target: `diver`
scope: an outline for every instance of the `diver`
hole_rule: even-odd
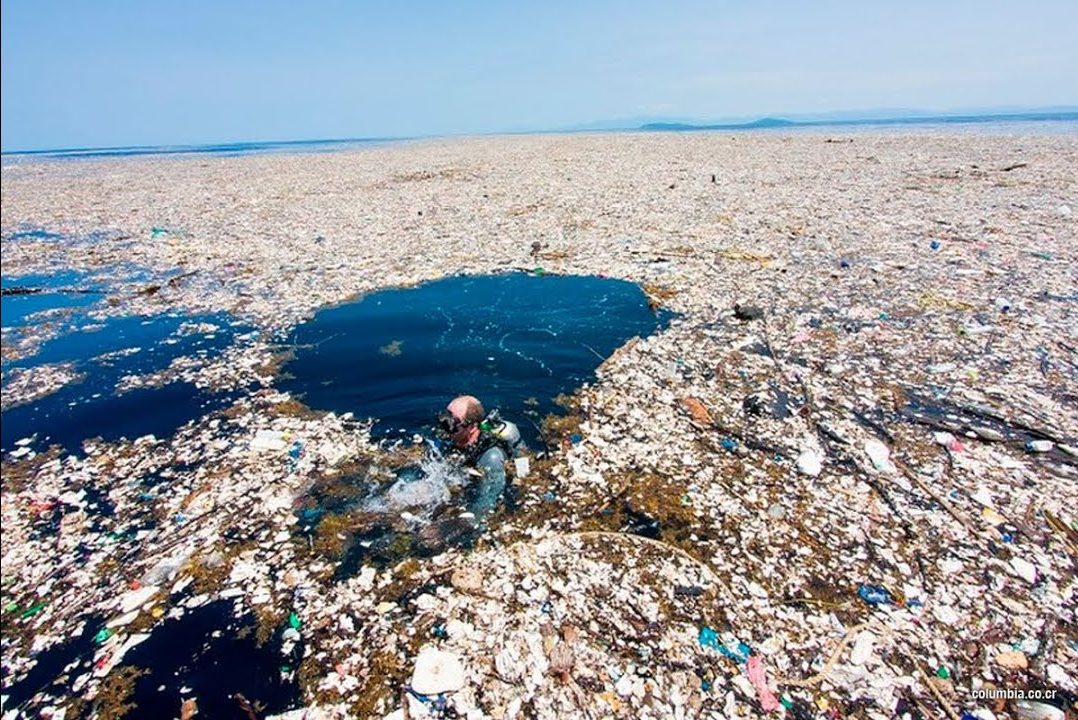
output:
[[[506,463],[521,456],[526,449],[516,424],[500,418],[497,410],[487,414],[477,397],[465,395],[454,398],[439,415],[431,454],[422,462],[397,469],[395,481],[388,487],[362,500],[352,513],[358,524],[356,538],[361,554],[389,561],[399,557],[399,546],[425,554],[441,553],[448,545],[469,543],[485,530],[487,521],[500,502],[507,486]],[[454,488],[462,488],[462,495],[454,502]],[[426,468],[429,461],[437,466],[430,475]]]
[[[478,476],[477,487],[469,489],[470,501],[466,504],[467,512],[461,517],[481,527],[486,518],[497,505],[506,487],[506,475],[505,464],[510,460],[521,456],[526,449],[516,424],[501,418],[496,409],[488,415],[477,397],[462,394],[452,400],[438,418],[439,429],[451,446],[449,454]]]

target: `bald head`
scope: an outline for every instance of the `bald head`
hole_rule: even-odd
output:
[[[481,403],[476,397],[468,395],[463,395],[455,398],[451,401],[447,407],[447,411],[455,418],[462,423],[473,424],[480,422],[485,417],[485,412]]]
[[[463,395],[455,398],[449,403],[446,409],[449,414],[453,417],[457,424],[457,428],[451,432],[451,439],[454,445],[460,448],[465,448],[475,443],[480,437],[479,423],[485,418],[485,411],[479,400],[473,396]]]

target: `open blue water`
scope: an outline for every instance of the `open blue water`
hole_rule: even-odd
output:
[[[218,601],[188,611],[180,618],[166,620],[154,628],[150,637],[130,650],[120,666],[141,671],[128,700],[136,706],[123,716],[128,720],[178,718],[182,700],[197,697],[199,717],[246,720],[252,716],[237,697],[241,695],[250,707],[261,709],[257,716],[284,711],[301,704],[294,672],[303,652],[300,644],[287,656],[282,654],[281,628],[263,645],[256,640],[254,616],[237,612],[230,601]],[[38,654],[37,663],[26,676],[13,683],[5,676],[6,712],[18,707],[24,714],[18,717],[36,717],[33,697],[66,697],[71,680],[90,670],[98,646],[93,637],[106,626],[102,617],[90,616],[79,634]]]
[[[109,147],[105,148],[68,148],[3,152],[4,163],[44,159],[116,158],[152,155],[209,155],[232,156],[267,153],[290,152],[320,153],[380,145],[398,140],[386,138],[351,138],[286,141],[264,141],[186,145]]]
[[[590,132],[681,131],[709,131],[782,132],[836,129],[872,132],[905,132],[914,129],[972,132],[994,134],[1069,134],[1078,132],[1078,113],[1070,109],[1044,112],[906,116],[902,117],[832,119],[791,121],[779,118],[762,118],[751,122],[713,123],[657,122],[644,124],[638,127],[614,127],[609,129],[553,130],[520,133],[527,134]],[[400,142],[411,138],[355,138],[282,141],[264,141],[186,145],[136,146],[94,148],[71,148],[7,151],[2,153],[3,164],[48,160],[114,158],[150,155],[211,155],[230,156],[272,153],[323,153]]]
[[[45,343],[35,356],[7,364],[5,370],[58,362],[69,363],[84,377],[36,401],[3,411],[0,446],[5,452],[13,450],[18,439],[34,437],[33,447],[39,450],[55,443],[68,450],[77,450],[84,440],[99,437],[106,440],[131,439],[149,434],[166,438],[187,422],[225,404],[232,396],[205,392],[186,382],[175,382],[155,388],[139,388],[117,394],[116,383],[125,376],[153,373],[167,368],[174,359],[187,356],[207,357],[228,347],[236,332],[225,315],[187,316],[173,314],[111,318],[98,325],[66,334]],[[187,322],[217,324],[220,329],[211,333],[183,333],[180,326]]]
[[[183,617],[167,621],[155,628],[148,639],[124,656],[124,665],[147,671],[135,684],[132,698],[136,708],[124,716],[128,720],[178,717],[182,700],[197,697],[199,717],[248,720],[253,716],[244,707],[243,700],[256,709],[258,718],[299,705],[299,693],[294,674],[303,652],[300,644],[288,657],[280,655],[280,633],[264,644],[257,642],[254,631],[255,619],[249,615],[237,616],[230,602],[220,601],[187,612]]]
[[[530,420],[558,410],[553,398],[593,379],[596,367],[629,337],[651,335],[669,319],[669,313],[652,311],[640,287],[626,281],[596,277],[514,274],[451,277],[410,288],[375,291],[355,301],[323,310],[294,330],[295,359],[285,366],[281,387],[299,395],[310,407],[376,418],[375,434],[389,435],[429,431],[435,416],[456,394],[475,394],[488,410],[499,407],[504,417],[517,423],[526,439],[534,441],[539,434]]]
[[[0,323],[7,332],[32,324],[35,314],[90,306],[101,299],[104,290],[92,286],[86,273],[70,270],[48,274],[30,274],[12,278],[0,277],[0,286],[6,290],[14,288],[34,288],[41,292],[6,295],[0,301]]]
[[[228,347],[245,327],[240,327],[226,315],[185,316],[177,313],[97,318],[91,313],[99,308],[106,290],[85,273],[67,271],[50,274],[3,278],[3,286],[42,289],[34,294],[5,295],[0,306],[5,342],[39,330],[44,323],[52,329],[48,339],[30,356],[3,362],[4,390],[19,371],[50,364],[67,363],[82,377],[54,392],[29,403],[6,408],[0,416],[0,450],[12,452],[18,439],[33,438],[32,449],[41,450],[55,443],[70,451],[79,450],[84,440],[97,437],[107,440],[139,437],[150,433],[165,438],[185,423],[231,400],[230,394],[205,393],[189,383],[175,382],[159,387],[116,392],[117,383],[126,375],[145,375],[166,369],[174,359],[187,356],[208,357]],[[217,329],[196,329],[203,322]]]

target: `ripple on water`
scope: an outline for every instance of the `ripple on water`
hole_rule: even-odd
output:
[[[428,431],[435,414],[456,394],[476,394],[488,409],[499,408],[504,416],[518,423],[525,438],[534,443],[538,436],[532,421],[558,410],[554,398],[592,380],[598,364],[631,337],[649,335],[667,323],[670,313],[652,311],[641,288],[631,282],[591,276],[534,275],[518,273],[487,276],[457,276],[412,287],[373,292],[355,301],[322,310],[292,333],[296,356],[286,367],[281,387],[297,394],[311,407],[378,419],[373,432],[386,436]]]

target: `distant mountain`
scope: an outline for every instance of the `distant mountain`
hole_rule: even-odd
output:
[[[739,123],[726,123],[706,125],[673,122],[669,123],[662,122],[642,124],[639,128],[645,130],[686,130],[709,129],[765,129],[797,126],[803,123],[780,118],[763,118],[752,121]]]
[[[985,123],[1027,121],[1078,121],[1078,108],[1062,107],[1028,112],[948,114],[917,113],[913,111],[898,111],[894,116],[886,116],[875,113],[869,113],[859,118],[837,113],[822,117],[806,116],[797,120],[767,117],[749,121],[712,123],[652,122],[641,124],[637,129],[649,131],[739,130],[789,128],[823,126],[892,125]]]

